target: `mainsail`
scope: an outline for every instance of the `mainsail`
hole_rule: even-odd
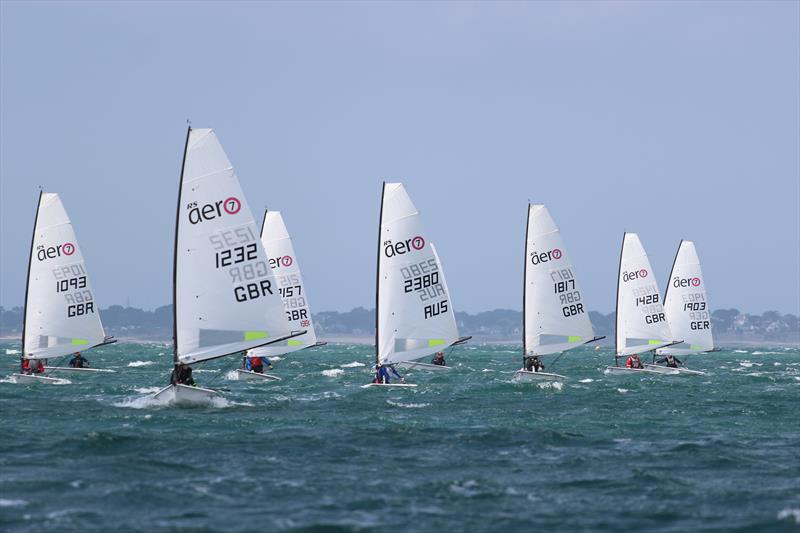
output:
[[[26,294],[23,333],[23,354],[25,358],[40,359],[60,357],[104,343],[105,335],[82,253],[71,222],[58,195],[54,193],[40,193],[30,252]]]
[[[285,354],[313,346],[317,341],[313,326],[308,298],[293,245],[280,212],[276,211],[265,211],[261,234],[261,241],[270,258],[270,262],[281,294],[289,330],[306,330],[306,333],[279,343],[255,349],[248,352],[248,356],[265,356],[269,357]]]
[[[684,342],[657,350],[657,354],[685,355],[713,350],[714,346],[711,327],[711,319],[707,296],[699,259],[693,241],[682,240],[677,251],[665,293],[664,304],[666,314],[672,334]]]
[[[283,303],[268,257],[258,236],[254,219],[245,199],[235,172],[212,129],[188,129],[177,209],[174,269],[175,362],[192,363],[220,357],[282,340],[290,337],[290,325],[286,320]]]
[[[562,352],[596,339],[574,268],[568,256],[558,228],[544,205],[529,205],[526,237],[523,308],[524,318],[524,354],[529,355],[543,355]]]
[[[621,253],[618,278],[616,323],[616,355],[623,356],[653,350],[673,343],[673,338],[668,325],[656,280],[646,253],[636,233],[625,233]]]
[[[393,364],[411,360],[425,356],[458,342],[459,338],[452,305],[439,259],[425,232],[417,210],[401,183],[384,183],[382,200],[378,250],[376,338],[377,362],[384,364]]]

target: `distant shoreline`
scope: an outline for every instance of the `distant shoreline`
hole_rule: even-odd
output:
[[[793,341],[749,340],[723,338],[715,341],[718,348],[757,347],[800,347],[800,340]],[[356,335],[351,336],[339,334],[330,336],[320,336],[317,340],[333,344],[374,345],[374,337],[370,336]],[[162,344],[171,348],[172,339],[143,338],[135,337],[117,337],[118,343],[139,344]],[[468,345],[504,345],[521,346],[521,340],[516,338],[506,339],[483,339],[479,338],[469,341]],[[0,336],[0,342],[20,342],[19,336]],[[613,346],[613,342],[604,342],[596,344],[606,348]]]

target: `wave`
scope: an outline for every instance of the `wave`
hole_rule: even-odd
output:
[[[20,350],[14,349],[6,349],[5,351],[6,355],[11,355],[20,354],[21,352]]]
[[[28,503],[27,501],[20,499],[10,499],[0,498],[0,508],[9,507],[22,507],[27,505]]]
[[[129,362],[127,366],[130,367],[138,367],[149,366],[155,364],[153,361],[146,361],[136,360],[138,361]]]
[[[335,368],[337,369],[330,369],[324,370],[320,373],[325,376],[328,377],[335,377],[344,374],[345,371],[340,368]]]
[[[586,378],[586,379],[579,380],[579,383],[590,383],[594,382],[594,379],[590,378]]]
[[[800,525],[800,509],[794,509],[788,508],[780,511],[777,515],[777,520],[793,520],[795,524]]]
[[[622,394],[629,392],[629,389],[621,388],[617,388],[617,391]]]
[[[390,400],[386,400],[387,403],[393,406],[404,408],[422,408],[430,406],[432,404],[426,403],[407,403],[397,402]]]
[[[367,366],[363,363],[355,361],[354,361],[353,362],[340,365],[340,368],[351,368],[362,367]]]
[[[563,383],[558,381],[541,381],[536,384],[541,389],[554,389],[559,391],[563,389]]]

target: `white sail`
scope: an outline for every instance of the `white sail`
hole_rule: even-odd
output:
[[[248,352],[248,356],[265,356],[270,357],[289,353],[315,345],[317,341],[312,321],[308,297],[292,242],[279,211],[267,211],[264,216],[261,234],[261,241],[270,258],[270,262],[281,294],[289,329],[295,331],[307,330],[305,334],[271,345],[254,349]]]
[[[665,292],[664,305],[667,318],[673,336],[682,342],[676,345],[657,350],[657,354],[685,355],[713,350],[714,346],[711,327],[711,318],[705,284],[694,242],[683,240],[679,246]]]
[[[616,353],[621,356],[653,350],[672,343],[673,339],[666,318],[657,283],[648,258],[636,233],[625,233],[621,253],[618,282],[616,328]]]
[[[60,357],[103,343],[105,336],[82,253],[70,220],[58,195],[53,193],[40,193],[30,258],[26,296],[23,343],[23,357],[37,359]]]
[[[385,183],[383,192],[378,265],[377,341],[378,361],[384,364],[393,364],[411,360],[431,354],[456,342],[459,338],[452,305],[439,259],[423,228],[418,212],[401,183]]]
[[[291,330],[285,317],[282,300],[265,250],[258,236],[254,219],[242,192],[237,176],[214,132],[210,129],[190,129],[188,134],[178,206],[175,265],[176,360],[186,363],[202,361],[253,348],[287,336]]]
[[[581,345],[594,339],[594,332],[575,271],[566,251],[560,232],[544,205],[529,205],[528,216],[525,260],[524,315],[524,350],[526,355],[543,355],[561,352]]]

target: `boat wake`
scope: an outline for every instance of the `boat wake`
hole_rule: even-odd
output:
[[[550,389],[560,391],[563,389],[563,383],[559,381],[541,381],[536,383],[539,388],[545,390]]]
[[[153,395],[162,389],[159,387],[136,388],[135,390],[145,396],[129,397],[113,403],[114,406],[123,408],[140,409],[162,408],[175,406],[174,401],[158,399]],[[221,396],[213,396],[206,401],[190,407],[202,407],[227,408],[237,406],[253,406],[253,404],[248,402],[237,402],[229,400]]]

